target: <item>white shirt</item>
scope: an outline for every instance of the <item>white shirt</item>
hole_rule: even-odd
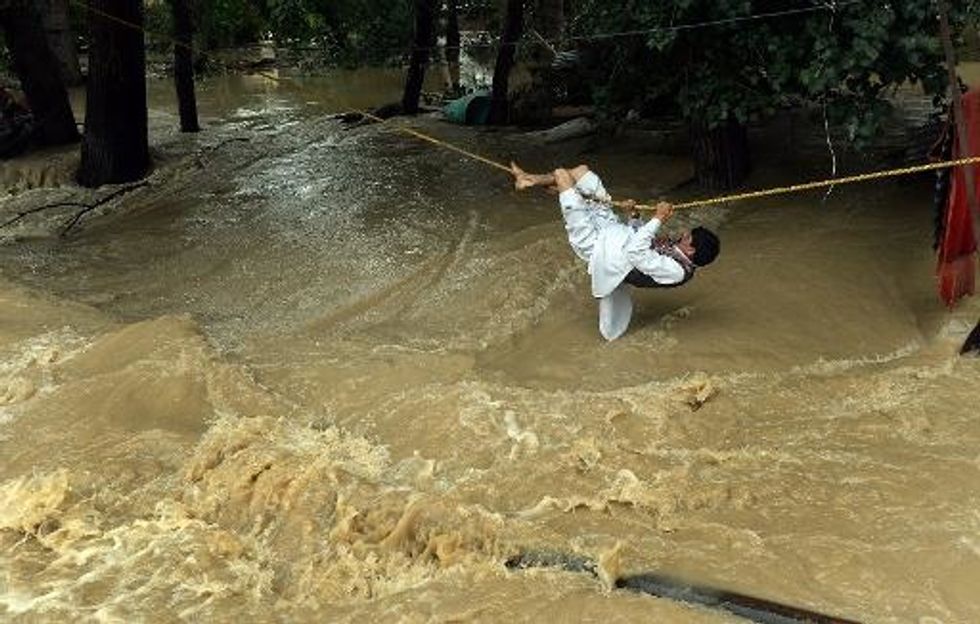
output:
[[[608,340],[613,340],[625,333],[631,319],[632,307],[629,285],[622,282],[634,267],[660,284],[669,285],[682,282],[686,275],[684,268],[679,262],[652,249],[652,242],[662,223],[656,217],[638,228],[622,223],[608,207],[584,198],[582,193],[604,199],[609,198],[598,177],[591,172],[581,178],[574,188],[563,191],[559,197],[566,223],[570,243],[578,255],[587,261],[593,296],[599,299],[599,332]]]
[[[661,254],[651,248],[652,242],[661,225],[660,221],[654,218],[641,227],[635,230],[628,225],[619,223],[609,224],[600,231],[589,264],[589,272],[592,278],[592,292],[594,297],[600,298],[609,294],[621,284],[629,272],[635,268],[661,284],[670,285],[682,282],[686,274],[683,266],[675,259]]]

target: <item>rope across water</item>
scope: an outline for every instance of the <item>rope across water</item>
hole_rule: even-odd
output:
[[[674,209],[685,209],[800,192],[837,185],[848,184],[901,176],[928,171],[980,163],[980,155],[958,159],[910,166],[842,177],[837,177],[797,184],[713,197],[674,204]],[[507,165],[400,124],[390,124],[383,119],[365,111],[354,109],[354,111],[394,131],[399,131],[481,162],[511,174],[511,169]],[[609,203],[619,208],[650,211],[655,209],[654,205],[642,204],[634,204],[628,201],[618,200]]]

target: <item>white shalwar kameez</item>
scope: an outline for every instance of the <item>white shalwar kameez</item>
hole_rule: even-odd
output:
[[[599,299],[599,330],[604,338],[611,341],[621,336],[627,330],[632,314],[632,302],[629,285],[622,282],[634,267],[660,284],[669,285],[681,283],[686,275],[684,267],[675,259],[657,252],[650,246],[661,225],[660,220],[654,218],[637,228],[621,222],[607,205],[589,198],[607,201],[611,199],[598,176],[590,171],[581,177],[574,187],[561,192],[559,200],[570,244],[577,255],[588,263],[593,296]]]

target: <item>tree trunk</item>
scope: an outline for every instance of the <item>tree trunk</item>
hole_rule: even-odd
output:
[[[460,72],[461,38],[459,29],[458,10],[458,0],[447,0],[446,54],[446,58],[450,79],[450,88],[454,94],[460,94]]]
[[[410,61],[402,103],[403,113],[415,116],[419,110],[419,101],[425,76],[426,66],[430,57],[430,53],[435,41],[435,0],[415,0],[415,35],[414,46]]]
[[[68,0],[36,0],[51,50],[57,62],[60,75],[63,83],[68,86],[80,86],[85,82],[81,71],[78,55],[70,22]]]
[[[197,112],[194,80],[192,40],[194,27],[187,0],[170,0],[174,25],[175,40],[174,45],[175,80],[181,127],[181,132],[196,132],[200,130]]]
[[[509,83],[509,75],[514,63],[516,52],[516,46],[522,34],[524,5],[523,0],[507,0],[507,4],[503,30],[500,42],[500,46],[494,70],[491,97],[491,106],[489,116],[489,124],[502,124],[507,122],[509,115],[508,105]]]
[[[78,132],[65,87],[60,78],[56,61],[51,51],[35,6],[31,0],[0,0],[0,25],[8,46],[12,59],[13,68],[21,83],[37,125],[36,137],[44,145],[58,145],[78,141]]]
[[[714,128],[708,128],[707,124],[697,121],[690,122],[691,138],[696,180],[703,188],[715,190],[735,189],[746,177],[750,169],[749,151],[746,127],[733,118],[725,122]]]
[[[96,11],[88,13],[91,36],[85,131],[81,153],[81,165],[78,177],[81,184],[92,187],[104,184],[133,181],[144,176],[149,167],[143,23],[142,0],[88,0]],[[120,21],[112,20],[99,13],[109,14]],[[135,25],[138,29],[125,25],[121,21]]]

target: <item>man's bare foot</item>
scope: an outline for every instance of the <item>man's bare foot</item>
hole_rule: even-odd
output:
[[[535,181],[532,176],[523,170],[513,162],[510,163],[511,172],[515,179],[514,185],[516,190],[521,191],[534,186],[535,185]]]

